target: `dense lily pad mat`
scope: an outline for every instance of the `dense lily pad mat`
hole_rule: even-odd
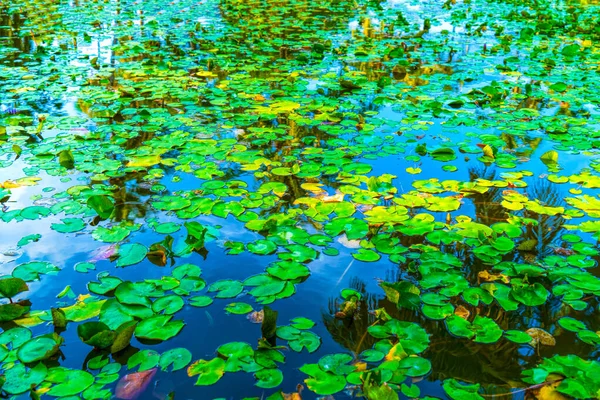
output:
[[[30,0],[0,5],[0,337],[0,389],[3,395],[37,398],[200,398],[295,399],[364,397],[372,400],[410,398],[480,399],[512,393],[540,399],[600,398],[598,241],[600,232],[600,45],[600,6],[586,2],[444,1],[242,1],[236,0],[54,1],[48,6]]]

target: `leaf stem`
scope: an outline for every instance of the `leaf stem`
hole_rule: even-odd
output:
[[[377,320],[368,327],[367,328],[359,341],[356,347],[354,352],[356,357],[358,353],[362,344],[364,341],[368,333],[368,328],[374,326],[379,323],[379,320]]]
[[[518,393],[524,392],[542,387],[554,383],[563,381],[565,377],[554,380],[545,382],[531,386],[521,389],[514,391],[504,393],[500,394],[480,394],[480,396],[485,397],[501,397],[512,396]]]

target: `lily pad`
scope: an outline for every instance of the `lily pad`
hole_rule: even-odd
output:
[[[48,370],[46,381],[54,383],[47,394],[58,397],[63,397],[76,395],[82,392],[93,384],[95,378],[90,373],[80,370],[74,370],[61,367],[55,367]]]
[[[137,338],[153,340],[160,340],[162,341],[167,340],[177,335],[185,325],[184,322],[179,320],[171,321],[172,316],[166,315],[158,315],[146,319],[140,322],[135,329],[135,335]]]
[[[119,246],[118,253],[119,257],[117,261],[117,267],[124,267],[137,264],[143,260],[146,256],[148,251],[146,247],[140,244],[136,243],[126,244]]]

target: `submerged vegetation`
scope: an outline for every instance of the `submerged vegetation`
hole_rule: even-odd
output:
[[[600,399],[600,281],[598,272],[600,223],[600,4],[591,1],[379,0],[0,0],[0,392],[5,398],[120,399],[149,398],[305,399],[361,397],[372,400],[407,398],[483,399],[487,398]]]

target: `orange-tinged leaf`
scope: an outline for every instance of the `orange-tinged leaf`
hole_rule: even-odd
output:
[[[283,397],[283,400],[302,400],[301,393],[304,388],[304,386],[300,384],[298,384],[297,387],[297,392],[288,394],[286,393],[282,393]]]
[[[460,305],[456,307],[454,314],[466,320],[469,316],[470,315],[470,311],[463,306],[461,305]]]
[[[127,400],[137,399],[146,389],[156,373],[156,368],[148,370],[134,373],[126,375],[119,380],[116,390],[116,398]]]
[[[486,281],[491,282],[499,280],[505,283],[509,283],[510,281],[509,277],[503,274],[492,274],[485,270],[478,273],[478,277],[480,281]]]

